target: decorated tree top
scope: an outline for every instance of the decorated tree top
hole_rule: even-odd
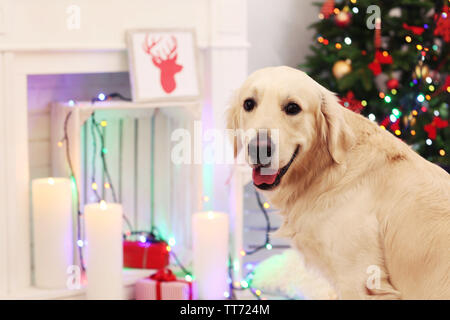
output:
[[[430,1],[426,0],[328,0],[317,4],[320,8],[319,21],[310,26],[316,30],[314,43],[311,47],[312,53],[301,67],[317,81],[339,95],[344,106],[367,117],[409,144],[425,158],[447,168],[450,166],[449,148],[446,144],[450,130],[448,125],[450,84],[449,69],[450,14],[447,0]]]

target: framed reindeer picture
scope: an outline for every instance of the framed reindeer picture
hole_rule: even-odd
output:
[[[194,31],[190,30],[177,30],[130,30],[127,36],[129,61],[130,65],[130,76],[132,89],[133,101],[137,102],[179,100],[190,100],[197,99],[200,95],[198,75],[198,69],[197,50]]]

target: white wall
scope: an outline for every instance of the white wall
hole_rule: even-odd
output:
[[[248,37],[250,44],[248,68],[250,73],[266,66],[285,65],[295,67],[302,62],[308,51],[312,40],[313,30],[306,29],[309,25],[317,20],[318,8],[312,5],[313,0],[248,0]]]

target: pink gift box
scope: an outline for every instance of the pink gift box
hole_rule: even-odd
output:
[[[194,297],[194,287],[195,283],[176,279],[169,269],[165,270],[161,270],[148,278],[138,280],[135,286],[135,296],[136,300],[192,300]],[[169,273],[169,276],[161,276],[161,273]]]

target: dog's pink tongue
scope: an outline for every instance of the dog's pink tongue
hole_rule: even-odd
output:
[[[276,179],[278,172],[273,170],[271,173],[270,169],[263,169],[263,172],[261,172],[261,168],[255,168],[254,167],[252,177],[253,175],[253,182],[257,185],[267,184],[270,185],[274,183]]]

